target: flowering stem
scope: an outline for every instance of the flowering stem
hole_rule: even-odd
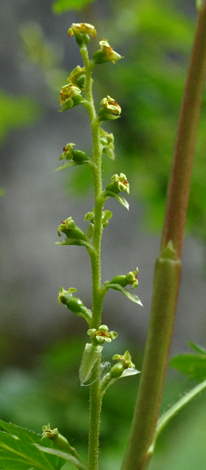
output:
[[[199,10],[198,21],[187,79],[181,107],[176,143],[167,199],[167,205],[161,245],[160,255],[156,263],[154,278],[154,285],[150,321],[138,396],[129,441],[128,449],[123,463],[122,470],[147,470],[153,450],[157,423],[163,391],[174,322],[179,287],[181,263],[180,262],[190,187],[191,173],[198,125],[206,77],[206,1],[203,0]]]
[[[93,159],[94,165],[92,168],[93,176],[94,194],[95,216],[94,222],[93,241],[94,252],[91,254],[92,276],[93,293],[92,312],[92,317],[91,328],[98,329],[101,323],[101,317],[103,297],[101,290],[101,250],[102,228],[102,212],[104,203],[100,197],[102,190],[102,183],[101,156],[102,154],[100,142],[100,123],[97,119],[92,92],[92,83],[91,74],[94,66],[93,62],[89,60],[86,46],[84,45],[80,50],[82,56],[84,61],[86,73],[85,89],[86,107],[89,114],[91,124],[93,143]],[[94,367],[91,380],[90,393],[90,415],[89,438],[88,465],[88,470],[98,470],[99,433],[101,406],[102,402],[100,390],[99,369],[101,360],[101,356]]]

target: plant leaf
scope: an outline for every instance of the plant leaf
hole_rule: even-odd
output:
[[[54,13],[59,14],[63,13],[69,10],[79,10],[81,9],[88,4],[93,2],[95,0],[56,0],[52,5],[52,9]]]
[[[206,356],[206,349],[201,346],[198,345],[192,342],[188,341],[188,345],[194,350],[197,352]]]
[[[49,448],[40,446],[42,445],[36,444],[34,445],[42,452],[47,453],[51,455],[56,456],[60,458],[64,459],[72,463],[80,470],[87,470],[87,467],[77,458],[65,452],[59,450],[55,448]]]
[[[186,375],[191,379],[201,381],[205,379],[206,377],[206,356],[201,355],[187,354],[183,354],[173,357],[170,361],[170,366],[182,373]]]
[[[85,246],[91,250],[95,250],[94,249],[91,243],[84,240],[78,239],[74,239],[66,238],[60,241],[55,243],[55,244],[64,246],[65,245],[72,245]]]
[[[105,198],[111,197],[115,197],[128,211],[129,209],[129,204],[126,199],[122,196],[111,191],[106,191],[106,190],[102,193],[107,197]]]
[[[18,426],[16,426],[11,423],[8,424],[1,421],[1,427],[15,433],[14,435],[7,432],[0,432],[0,468],[4,470],[60,470],[65,463],[63,459],[58,456],[54,455],[45,456],[43,452],[36,447],[36,443],[41,441],[41,436]],[[52,442],[49,439],[45,439],[47,446],[53,446]]]
[[[88,163],[89,161],[90,160],[85,160],[85,161],[80,163],[73,161],[66,162],[62,164],[58,167],[57,167],[55,171],[63,170],[63,169],[74,166],[79,166],[85,163]],[[90,162],[91,164],[91,161]]]
[[[108,283],[103,286],[106,287],[108,289],[110,288],[114,290],[117,290],[123,293],[127,298],[135,303],[139,304],[139,305],[143,306],[142,302],[141,301],[138,296],[132,293],[120,285],[118,284]]]

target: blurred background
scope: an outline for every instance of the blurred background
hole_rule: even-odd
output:
[[[86,110],[80,106],[64,113],[59,113],[59,91],[72,70],[83,63],[73,36],[68,40],[67,30],[73,22],[86,22],[96,25],[97,39],[91,41],[89,47],[91,57],[98,48],[98,40],[104,38],[125,58],[114,65],[110,63],[97,66],[94,71],[94,95],[97,106],[102,98],[108,94],[117,100],[122,108],[122,119],[103,125],[106,131],[115,133],[115,163],[104,156],[103,167],[104,185],[108,184],[113,174],[122,172],[127,175],[131,188],[129,212],[115,200],[106,201],[105,208],[113,211],[113,217],[103,235],[102,260],[102,275],[103,281],[139,268],[139,285],[136,292],[145,307],[139,307],[117,292],[109,292],[104,301],[103,322],[119,333],[118,339],[103,351],[107,362],[115,352],[122,354],[128,348],[136,365],[140,370],[147,329],[152,289],[154,263],[158,253],[169,171],[174,144],[179,109],[195,27],[196,12],[194,0],[126,0],[98,0],[86,2],[83,8],[69,10],[55,15],[51,0],[1,0],[0,34],[1,71],[0,76],[0,184],[2,196],[0,200],[1,223],[0,238],[0,418],[29,428],[41,433],[41,426],[50,422],[51,427],[58,427],[78,450],[86,455],[88,420],[88,387],[80,387],[77,373],[84,345],[87,338],[85,324],[68,310],[58,308],[57,299],[59,288],[77,287],[79,296],[87,307],[91,308],[91,272],[89,258],[84,247],[64,247],[55,245],[58,225],[69,216],[73,217],[77,225],[85,230],[84,214],[93,208],[90,173],[86,165],[55,173],[62,148],[69,142],[74,142],[78,148],[91,155],[91,134]],[[205,287],[206,199],[206,97],[203,105],[196,152],[183,256],[183,267],[181,288],[171,355],[188,350],[187,339],[204,345],[206,337],[205,307],[206,293]],[[155,456],[151,464],[151,470],[163,470],[167,461],[167,470],[192,470],[205,467],[206,458],[205,441],[206,398],[204,394],[174,421],[159,440]],[[135,376],[120,381],[108,390],[104,400],[101,428],[101,470],[118,470],[126,445],[139,379]],[[163,410],[192,385],[184,377],[170,369],[167,380],[163,403]],[[74,468],[67,464],[64,469]]]

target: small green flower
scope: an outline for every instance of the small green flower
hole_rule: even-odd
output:
[[[61,111],[64,111],[73,107],[79,104],[84,101],[81,95],[81,91],[79,87],[69,84],[63,85],[60,91],[60,96],[59,100],[61,109]]]
[[[88,44],[90,41],[90,36],[94,38],[96,37],[96,33],[97,34],[95,29],[94,26],[88,23],[73,23],[69,30],[68,31],[68,35],[70,38],[73,34],[75,37],[75,39],[77,43],[80,47],[84,44]]]
[[[122,287],[126,287],[128,285],[132,285],[132,289],[136,288],[138,285],[138,277],[137,272],[138,274],[138,268],[136,268],[136,271],[131,271],[125,275],[118,275],[113,278],[110,282],[110,283],[114,284],[118,284],[122,286]]]
[[[70,75],[67,80],[68,82],[68,84],[74,85],[81,89],[82,90],[84,89],[85,79],[85,67],[83,67],[77,66],[70,74]]]
[[[123,354],[125,355],[121,355],[115,354],[112,359],[114,360],[118,360],[118,362],[122,363],[124,367],[124,369],[131,368],[135,368],[135,364],[132,362],[131,357],[131,356],[128,350]]]
[[[60,161],[64,159],[67,161],[72,160],[77,164],[82,164],[89,161],[89,159],[85,153],[85,152],[79,150],[75,150],[73,147],[76,145],[73,143],[69,143],[63,148],[63,152],[60,156],[59,159]]]
[[[103,39],[99,42],[100,48],[100,50],[96,51],[93,56],[93,61],[94,59],[95,64],[99,64],[111,61],[115,64],[116,64],[117,60],[121,59],[122,58],[120,54],[116,53],[113,49],[109,44],[108,41]]]
[[[60,231],[61,232],[65,234],[67,238],[70,238],[76,240],[86,240],[86,237],[83,231],[78,227],[76,225],[71,216],[64,221],[62,221],[58,228],[57,232],[60,237],[61,235]]]
[[[114,148],[114,137],[112,133],[108,133],[101,128],[100,129],[100,140],[103,154],[107,154],[107,156],[113,160],[115,159]]]
[[[100,108],[98,113],[98,117],[100,121],[113,120],[114,120],[120,117],[121,112],[121,108],[117,102],[112,98],[108,95],[106,96],[108,97],[103,98],[100,103]]]
[[[106,190],[114,192],[116,194],[120,193],[118,192],[126,191],[129,195],[130,190],[126,175],[122,173],[119,174],[121,175],[116,174],[111,177],[111,181],[109,185],[106,186]]]
[[[109,331],[107,325],[101,325],[98,330],[94,328],[88,330],[87,333],[90,336],[92,344],[96,345],[97,344],[103,344],[105,341],[110,343],[113,340],[118,336],[118,333],[113,331]]]

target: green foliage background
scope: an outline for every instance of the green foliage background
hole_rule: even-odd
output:
[[[166,190],[169,171],[174,143],[179,107],[194,30],[195,5],[190,16],[184,12],[184,4],[179,2],[143,0],[136,2],[132,0],[112,0],[109,4],[110,13],[103,23],[92,8],[96,2],[56,0],[53,5],[54,11],[60,13],[67,10],[67,6],[78,9],[85,7],[84,11],[79,14],[78,21],[84,21],[83,12],[89,22],[90,14],[101,36],[106,37],[115,49],[126,57],[115,67],[105,65],[103,80],[101,66],[95,70],[97,84],[96,99],[107,93],[116,99],[123,109],[122,117],[114,126],[117,159],[115,163],[104,160],[104,174],[105,178],[115,172],[120,172],[123,166],[131,185],[133,194],[144,206],[144,227],[148,230],[159,230],[163,220]],[[88,387],[80,388],[77,376],[84,340],[76,338],[58,342],[38,355],[37,362],[30,371],[19,368],[7,368],[2,374],[0,388],[0,413],[2,419],[15,422],[39,432],[42,425],[50,421],[52,427],[58,426],[61,433],[66,435],[72,444],[86,455],[88,415],[87,411],[88,397]],[[166,461],[167,470],[192,470],[205,467],[206,458],[205,449],[205,398],[201,397],[200,403],[194,403],[191,408],[178,417],[165,433],[158,444],[156,454],[151,464],[151,470],[164,470]],[[108,392],[104,401],[101,430],[102,469],[119,470],[121,458],[126,444],[136,393],[137,378],[131,378],[114,385]],[[205,240],[206,228],[206,211],[205,207],[206,191],[205,179],[206,169],[205,149],[206,145],[206,98],[204,98],[192,183],[187,229]],[[38,106],[25,97],[13,97],[1,92],[0,97],[1,106],[0,117],[0,139],[12,128],[31,122],[38,117]],[[172,381],[168,378],[163,406],[175,400],[185,387],[192,386],[175,374]],[[77,196],[82,185],[82,181],[88,181],[87,168],[77,168],[73,179],[69,178],[68,193]],[[1,358],[8,356],[8,339],[1,339]],[[140,369],[142,354],[131,348],[136,366]],[[18,113],[18,118],[11,110],[14,103]],[[89,185],[84,184],[84,192],[89,191]],[[71,468],[71,464],[66,464],[65,470]]]

